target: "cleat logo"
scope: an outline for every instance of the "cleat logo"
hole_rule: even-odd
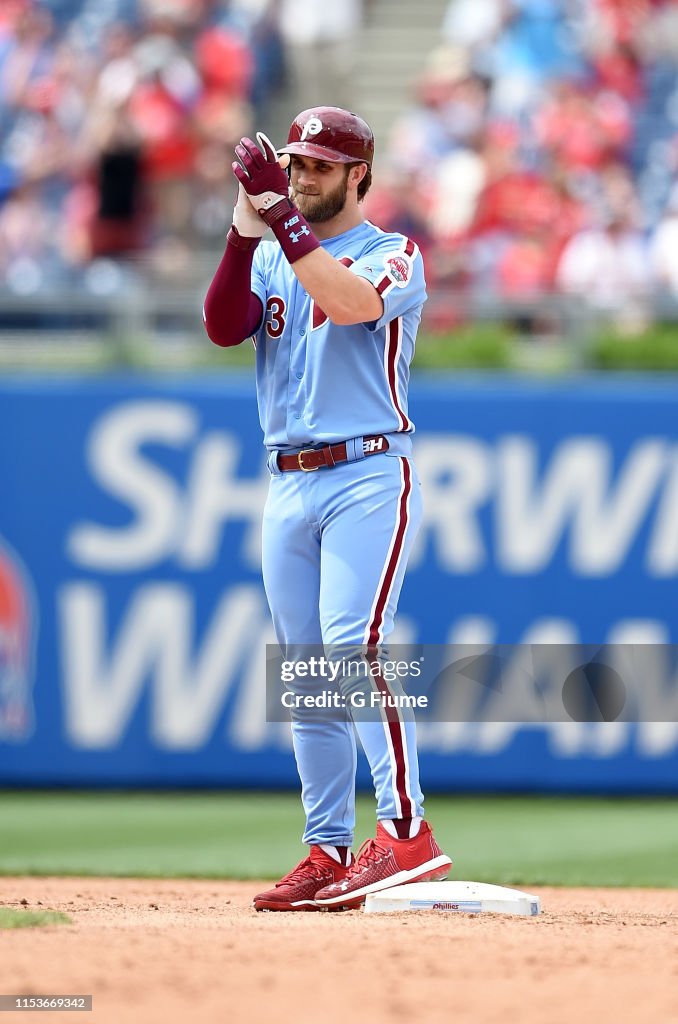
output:
[[[318,117],[311,117],[305,124],[301,134],[301,141],[305,141],[308,136],[314,136],[320,133],[323,129],[323,123]]]

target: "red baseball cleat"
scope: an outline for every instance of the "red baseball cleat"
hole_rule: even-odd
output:
[[[320,846],[311,845],[309,855],[270,889],[254,897],[254,908],[258,911],[313,911],[319,909],[315,902],[315,895],[318,890],[344,880],[351,867],[341,865],[322,850]]]
[[[315,893],[315,902],[318,908],[331,910],[348,909],[362,905],[367,894],[409,882],[445,879],[453,862],[440,849],[427,822],[423,820],[418,833],[414,838],[402,839],[393,838],[379,821],[377,825],[377,836],[362,845],[352,866],[348,868],[345,877],[334,882]]]

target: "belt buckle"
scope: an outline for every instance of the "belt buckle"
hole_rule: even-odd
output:
[[[296,457],[297,457],[298,467],[300,471],[307,472],[312,472],[316,471],[320,468],[319,466],[307,467],[304,466],[302,457],[307,454],[312,454],[314,451],[314,449],[307,449],[299,452]]]

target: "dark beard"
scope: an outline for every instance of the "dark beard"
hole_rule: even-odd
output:
[[[334,191],[325,196],[307,195],[293,190],[293,199],[298,208],[310,223],[322,223],[330,220],[340,213],[344,209],[347,193],[347,175]]]

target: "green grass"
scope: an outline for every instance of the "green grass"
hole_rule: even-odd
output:
[[[303,823],[299,798],[293,794],[247,793],[64,793],[0,792],[0,874],[114,875],[118,876],[236,878],[276,877],[304,854],[300,839]],[[581,798],[467,797],[429,797],[426,810],[442,846],[455,860],[453,877],[505,884],[678,887],[678,801],[663,799],[606,800]],[[374,833],[374,800],[361,796],[358,805],[357,842]]]
[[[512,366],[511,331],[503,325],[494,323],[486,324],[466,324],[450,334],[428,334],[423,332],[418,335],[413,368],[418,369],[463,368],[508,368]]]
[[[0,907],[0,930],[8,930],[27,927],[41,927],[54,924],[71,924],[71,919],[65,913],[54,911],[31,911]]]
[[[603,369],[638,371],[661,371],[674,372],[678,371],[678,325],[666,323],[652,325],[640,334],[628,336],[609,329],[600,334],[594,341],[591,352],[591,362],[593,366]]]

